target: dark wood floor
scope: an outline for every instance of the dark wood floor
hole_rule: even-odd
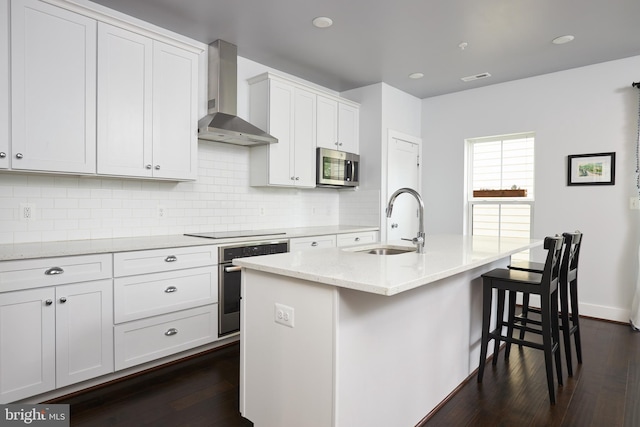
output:
[[[482,386],[477,385],[475,375],[439,410],[427,420],[424,426],[506,426],[579,426],[640,427],[640,333],[632,331],[629,326],[583,318],[581,322],[583,341],[583,364],[574,369],[574,377],[565,379],[565,385],[557,389],[557,405],[549,405],[542,355],[539,350],[513,348],[508,365],[503,361],[503,351],[496,367],[487,366]],[[238,414],[238,382],[239,346],[236,344],[199,357],[94,390],[58,400],[57,403],[71,403],[71,426],[200,426],[243,427],[253,425]],[[270,427],[305,427],[301,426],[265,426]]]

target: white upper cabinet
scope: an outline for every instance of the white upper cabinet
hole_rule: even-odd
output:
[[[154,40],[153,61],[153,164],[154,177],[170,179],[197,179],[197,127],[198,113],[197,109],[198,93],[198,58],[197,54]]]
[[[252,123],[277,138],[279,143],[251,148],[251,186],[264,186],[315,187],[316,165],[316,147],[332,148],[358,153],[358,125],[359,105],[316,89],[270,73],[265,73],[249,80],[250,86],[250,118]],[[342,146],[338,146],[342,134],[345,142]]]
[[[251,101],[250,110],[253,123],[278,139],[278,143],[251,148],[251,186],[262,186],[315,187],[315,125],[316,103],[315,94],[277,79],[266,79],[251,85]]]
[[[7,169],[9,166],[9,161],[10,121],[9,72],[10,63],[9,48],[9,0],[0,0],[0,169]]]
[[[184,180],[197,179],[197,120],[198,58],[196,54],[111,25],[100,23],[98,33],[98,174]]]
[[[11,32],[12,160],[11,165],[12,169],[78,173],[96,173],[96,20],[35,0],[14,0],[11,5]]]
[[[153,48],[151,39],[104,23],[98,23],[98,121],[97,170],[99,174],[140,176],[151,177],[153,169],[144,167],[152,164],[152,120],[151,99],[152,71],[151,67]]]
[[[359,154],[359,107],[354,105],[343,102],[340,102],[338,108],[338,150]]]
[[[318,94],[317,109],[317,146],[319,147],[349,152],[359,154],[359,106],[346,100],[326,97]]]

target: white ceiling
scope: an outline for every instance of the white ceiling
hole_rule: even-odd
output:
[[[343,91],[383,81],[390,85],[420,98],[428,97],[632,56],[640,55],[640,0],[300,0],[92,0],[98,3],[205,43],[220,39],[236,44],[241,56],[337,91]],[[333,18],[334,25],[327,29],[317,29],[310,23],[317,15]],[[460,77],[489,72],[493,77],[468,83],[461,82]],[[575,35],[574,42],[555,46],[550,40],[565,34]],[[410,80],[408,75],[414,72],[424,72],[424,79]],[[461,42],[468,42],[467,48],[462,50],[458,47]]]

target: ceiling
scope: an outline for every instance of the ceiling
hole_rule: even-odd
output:
[[[339,92],[379,82],[383,82],[419,98],[429,97],[632,56],[640,55],[640,0],[634,0],[282,0],[92,0],[95,2],[205,43],[220,39],[236,44],[241,56]],[[314,28],[311,21],[320,15],[333,19],[333,26],[323,29]],[[552,39],[567,34],[575,36],[575,41],[562,45],[551,44]],[[492,77],[465,83],[460,78],[489,72]],[[408,74],[422,72],[425,78],[410,80]],[[464,50],[458,46],[463,42],[468,43]]]

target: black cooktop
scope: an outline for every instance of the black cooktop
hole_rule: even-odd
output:
[[[194,233],[185,233],[184,236],[198,237],[214,239],[221,239],[241,237],[249,237],[271,235],[283,235],[287,233],[283,232],[274,232],[263,230],[249,230],[247,231],[236,231],[216,232]]]

